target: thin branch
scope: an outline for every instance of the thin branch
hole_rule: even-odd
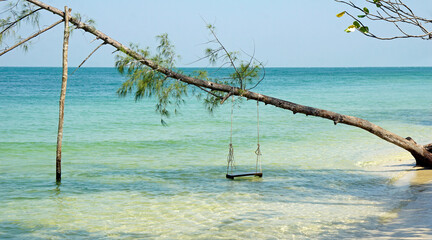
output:
[[[263,75],[259,81],[252,87],[247,90],[251,90],[258,86],[265,78],[266,74],[265,68],[262,62],[259,62],[259,63],[262,67],[263,71]]]
[[[400,0],[392,2],[393,1],[384,1],[386,0],[379,1],[380,6],[378,8],[377,15],[370,13],[365,12],[365,10],[361,8],[352,2],[341,0],[335,0],[336,2],[345,4],[351,7],[360,11],[367,16],[367,19],[374,21],[381,21],[393,23],[398,31],[404,35],[400,35],[391,37],[380,37],[374,34],[369,31],[368,32],[360,31],[366,36],[382,40],[389,40],[405,38],[419,38],[427,40],[432,38],[432,32],[426,29],[421,23],[432,23],[432,20],[424,19],[426,18],[417,17],[411,9],[405,4]],[[412,35],[414,34],[409,34],[402,28],[403,24],[411,25],[419,28],[424,34]],[[345,11],[350,17],[360,23],[362,27],[366,26],[358,19],[346,11]],[[366,0],[368,3],[376,5],[376,3],[370,0]]]
[[[196,46],[207,45],[211,43],[216,43],[216,41],[214,40],[208,40],[207,42],[201,43],[200,43],[194,46]]]
[[[190,63],[189,63],[185,65],[190,65],[200,61],[204,59],[208,58],[213,54],[222,50],[222,48],[218,48],[220,49],[212,50],[211,53],[208,54],[203,57],[200,58]]]
[[[214,74],[218,72],[227,65],[231,65],[229,64],[231,63],[227,62],[222,64],[212,73]],[[228,78],[231,79],[231,77]]]
[[[249,54],[243,50],[241,50],[242,52],[250,57],[250,59],[247,65],[248,66],[250,66],[255,58],[254,55],[255,57],[255,50],[256,52],[255,46],[255,42],[253,45],[253,51],[252,55]]]
[[[186,64],[187,65],[191,65],[198,62],[202,60],[210,57],[210,55],[207,55],[191,62]]]
[[[9,8],[1,12],[0,13],[1,14],[11,11],[13,8],[17,7],[17,6],[19,2],[18,0],[16,3]]]
[[[25,18],[33,14],[42,9],[43,8],[39,8],[21,17],[15,21],[10,23],[9,24],[7,27],[0,32],[0,36],[2,34],[13,26],[20,21]]]
[[[81,63],[70,75],[72,75],[87,61],[99,48],[105,44],[107,43],[103,42],[88,55],[87,58],[84,59]]]
[[[265,75],[265,69],[263,64],[255,58],[255,43],[254,46],[253,54],[251,55],[246,52],[242,50],[242,52],[250,57],[250,59],[247,65],[247,68],[248,70],[253,61],[255,61],[259,63],[260,66],[261,64],[264,73],[263,76],[252,88],[248,89],[249,90],[254,88],[260,84],[264,79]],[[255,65],[253,68],[253,71],[251,71],[246,75],[243,77],[245,78],[249,76],[254,72],[257,67]]]
[[[10,48],[5,50],[6,51],[1,52],[0,55],[1,56],[10,51],[21,45],[26,42],[43,33],[47,31],[64,21],[63,19],[61,20],[60,20],[46,28],[42,30],[41,30],[25,39],[16,44]]]
[[[233,92],[227,92],[229,93],[225,95],[221,101],[220,104],[223,104],[229,97],[233,95]]]
[[[362,21],[350,14],[351,13],[346,12],[347,16],[348,15],[356,21],[363,27],[367,27],[362,23]],[[379,38],[370,32],[360,32],[367,36],[377,38]]]
[[[89,42],[91,43],[99,39],[97,36],[96,38]]]
[[[242,81],[241,76],[230,54],[224,46],[220,41],[215,33],[213,29],[210,28],[210,30],[213,36],[218,43],[224,51],[227,57],[231,63],[231,64],[238,76],[240,81],[240,88],[243,89],[243,85]]]
[[[409,36],[409,34],[405,33],[405,31],[401,29],[397,23],[395,22],[393,23],[398,30],[406,36]]]
[[[387,14],[390,18],[396,19],[397,22],[402,22],[413,25],[417,25],[421,24],[419,23],[418,22],[415,15],[412,15],[407,13],[402,10],[393,8],[391,6],[386,8],[381,8],[380,10]],[[392,15],[386,11],[386,9],[392,12],[398,16],[392,16]],[[387,21],[385,19],[381,19],[379,20],[383,20]],[[407,21],[408,20],[410,21]]]
[[[208,92],[206,93],[210,94],[219,99],[222,99],[222,97],[218,95],[217,95],[214,93],[200,86],[194,85],[203,91]]]

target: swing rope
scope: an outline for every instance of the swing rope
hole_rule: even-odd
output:
[[[233,170],[236,168],[234,158],[234,151],[232,142],[233,130],[233,120],[234,100],[234,96],[232,96],[231,117],[230,141],[229,146],[229,153],[227,157],[227,174],[232,174]],[[257,148],[255,151],[256,157],[257,155],[256,162],[256,173],[262,173],[262,154],[260,148],[260,144],[259,137],[260,139],[259,132],[259,102],[257,99]]]
[[[234,151],[232,143],[233,127],[233,118],[234,100],[234,96],[232,96],[232,100],[231,117],[231,125],[230,136],[229,153],[227,159],[227,174],[230,173],[232,174],[233,169],[235,168],[234,155]]]
[[[259,138],[260,137],[259,132],[259,102],[257,99],[257,148],[255,152],[256,156],[257,154],[256,165],[256,172],[258,172],[258,164],[259,166],[259,172],[262,172],[262,166],[261,162],[262,154],[260,149],[260,145]]]

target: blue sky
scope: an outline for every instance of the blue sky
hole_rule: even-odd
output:
[[[178,52],[182,57],[178,65],[184,67],[208,66],[206,61],[190,64],[201,57],[206,46],[202,44],[209,39],[204,20],[216,26],[219,39],[231,50],[241,50],[251,53],[255,50],[255,56],[269,67],[354,67],[377,66],[432,66],[432,41],[409,39],[389,41],[381,41],[365,37],[358,33],[347,34],[343,30],[353,22],[348,17],[336,18],[336,14],[348,8],[331,0],[305,0],[301,1],[275,0],[271,1],[239,0],[212,0],[208,1],[188,0],[181,1],[175,0],[156,1],[142,0],[115,1],[109,0],[76,0],[72,1],[58,0],[46,0],[45,2],[61,9],[67,4],[74,11],[89,16],[96,20],[96,27],[104,33],[125,44],[132,42],[153,48],[156,44],[155,36],[162,33],[168,33]],[[16,50],[0,57],[0,66],[61,66],[62,24],[54,29],[37,38],[28,52]],[[76,66],[98,45],[89,34],[84,34],[80,31],[75,31],[71,37],[69,57],[69,66]],[[113,48],[105,45],[84,65],[88,67],[114,67]],[[409,4],[420,15],[432,18],[432,1],[410,0]],[[44,13],[42,19],[43,25],[48,25],[59,19],[52,14]],[[370,25],[371,30],[384,33],[389,32],[391,25]]]

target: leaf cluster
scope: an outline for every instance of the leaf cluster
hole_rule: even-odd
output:
[[[208,43],[211,46],[205,49],[205,57],[202,59],[208,59],[209,63],[214,66],[218,66],[220,68],[226,67],[230,69],[232,73],[229,76],[229,80],[228,85],[240,88],[241,89],[247,89],[247,86],[253,83],[257,80],[260,80],[260,76],[259,72],[263,69],[263,64],[255,59],[254,55],[248,55],[249,59],[246,61],[241,59],[239,51],[228,51],[226,47],[222,43],[217,36],[215,27],[208,23],[207,28],[209,31],[212,38]]]
[[[0,14],[0,47],[6,44],[6,40],[9,39],[16,41],[20,41],[23,39],[18,33],[20,28],[24,24],[29,24],[32,26],[39,28],[39,23],[40,15],[38,11],[42,9],[36,8],[35,5],[25,1],[19,0],[17,1],[8,1],[3,8]],[[20,45],[25,50],[27,50],[30,43],[29,41],[28,43]]]
[[[72,17],[78,20],[79,21],[84,23],[90,26],[91,27],[95,28],[96,24],[96,21],[94,19],[90,18],[89,17],[85,15],[81,15],[80,13],[74,13]],[[74,24],[70,29],[71,34],[73,33],[76,28],[76,27]]]
[[[198,60],[207,59],[210,65],[219,67],[216,72],[223,68],[231,72],[225,77],[221,78],[219,77],[215,78],[209,77],[209,73],[206,71],[199,71],[195,73],[194,77],[238,88],[241,90],[249,90],[255,88],[263,79],[265,75],[264,65],[255,58],[254,54],[250,55],[244,52],[242,52],[248,56],[247,60],[242,60],[240,52],[236,51],[230,51],[225,47],[216,34],[216,30],[215,25],[207,24],[207,28],[209,31],[211,38],[207,43],[210,46],[204,50],[204,57]],[[221,100],[226,96],[226,93],[213,90],[208,90],[203,98],[203,94],[199,94],[198,97],[203,99],[204,104],[209,112],[213,112],[220,104]]]
[[[361,21],[357,19],[357,18],[361,19],[362,18],[368,17],[370,14],[370,10],[366,7],[361,8],[356,6],[352,3],[349,4],[362,12],[359,16],[358,14],[356,19],[354,16],[353,16],[345,11],[342,12],[336,15],[339,18],[343,16],[346,13],[356,20],[349,26],[345,29],[345,32],[350,33],[356,31],[354,30],[358,30],[361,32],[365,34],[369,34],[369,27],[364,25]],[[382,7],[381,1],[383,0],[367,0],[367,2],[372,3],[378,8]],[[343,1],[337,1],[340,2],[345,2]]]
[[[348,26],[345,30],[345,32],[350,33],[356,31],[354,30],[358,30],[361,32],[365,34],[369,33],[369,27],[364,25],[359,20],[355,20],[352,25]],[[368,8],[364,7],[362,10],[364,14],[359,15],[356,17],[360,18],[363,18],[367,16],[370,13]],[[339,18],[346,14],[348,12],[344,11],[336,15]]]
[[[131,57],[123,53],[119,53],[116,57],[116,61],[115,65],[117,69],[121,74],[126,76],[126,80],[118,90],[118,95],[123,97],[134,92],[134,97],[136,101],[145,98],[155,97],[157,101],[155,108],[158,113],[163,117],[168,117],[171,115],[170,106],[174,106],[174,112],[177,113],[180,107],[184,102],[184,97],[187,96],[187,85],[175,79],[170,78],[159,72],[145,65]],[[150,60],[162,67],[173,69],[178,56],[175,55],[174,47],[169,40],[167,34],[158,35],[159,44],[156,54],[152,55],[149,48],[141,49],[137,44],[130,44],[130,48]]]
[[[334,0],[337,2],[345,4],[354,9],[361,12],[358,16],[354,15],[346,11],[340,13],[335,16],[340,17],[346,14],[350,16],[354,21],[345,31],[349,33],[358,30],[366,36],[382,40],[390,40],[402,38],[418,38],[426,40],[432,39],[432,31],[428,29],[432,23],[432,19],[429,19],[416,15],[410,7],[401,0],[364,0],[368,5],[375,9],[372,11],[365,7],[358,5],[352,1],[340,0]],[[386,37],[378,36],[369,31],[369,27],[363,23],[367,21],[376,21],[388,23],[395,27],[396,32],[394,36]],[[414,34],[411,33],[413,30],[418,32]]]
[[[190,94],[195,96],[201,100],[209,112],[213,112],[221,103],[221,101],[227,93],[192,85],[188,85],[176,79],[171,78],[167,76],[155,69],[149,67],[122,52],[116,56],[116,67],[120,73],[126,76],[126,80],[118,90],[117,92],[119,96],[125,96],[129,94],[134,94],[135,101],[145,98],[156,98],[156,103],[155,110],[163,117],[169,117],[172,111],[177,114],[181,106],[185,102],[184,98]],[[225,77],[211,77],[208,71],[204,70],[194,71],[190,76],[195,78],[231,86],[234,88],[239,88],[244,91],[257,86],[262,81],[264,76],[262,64],[256,60],[252,54],[247,61],[241,60],[239,52],[229,52],[217,37],[213,26],[207,26],[214,38],[209,44],[214,44],[205,50],[205,56],[201,59],[207,59],[211,64],[220,66],[216,71],[222,68],[228,69],[231,72]],[[144,49],[135,44],[130,45],[131,50],[135,51],[155,63],[160,67],[169,69],[180,72],[175,66],[180,56],[176,55],[174,46],[169,39],[167,34],[163,34],[156,37],[159,42],[155,55],[151,53],[148,47]]]

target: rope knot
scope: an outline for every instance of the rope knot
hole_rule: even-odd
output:
[[[255,152],[255,153],[257,156],[261,156],[262,155],[261,152],[260,148],[260,144],[257,144],[257,148]]]

